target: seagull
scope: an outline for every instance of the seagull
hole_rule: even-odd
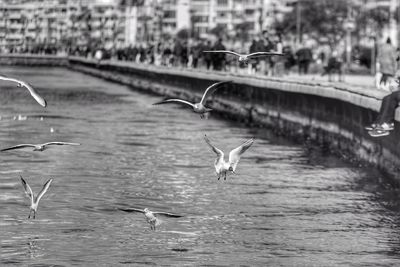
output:
[[[44,185],[42,189],[39,193],[35,199],[35,197],[33,192],[31,188],[28,183],[24,180],[22,176],[20,176],[22,184],[24,188],[25,194],[29,197],[31,201],[30,212],[28,218],[29,219],[30,219],[32,211],[33,211],[33,219],[35,219],[38,207],[39,202],[40,200],[47,191],[50,186],[50,185],[53,180],[54,179],[49,179]]]
[[[138,209],[134,208],[124,209],[120,208],[120,210],[127,212],[139,212],[144,213],[144,217],[145,216],[147,221],[150,225],[150,229],[152,230],[156,230],[156,226],[160,225],[162,221],[155,216],[155,214],[175,218],[183,217],[180,215],[164,212],[155,212],[151,211],[147,208],[143,209]]]
[[[170,103],[182,103],[188,105],[192,107],[195,113],[199,113],[201,118],[204,118],[204,114],[209,112],[213,109],[208,108],[204,106],[206,98],[208,97],[216,91],[220,86],[221,85],[228,83],[230,83],[230,81],[226,82],[218,82],[213,84],[206,89],[204,93],[200,102],[194,104],[184,100],[178,99],[167,99],[160,102],[155,103],[152,105],[156,105]]]
[[[76,143],[60,142],[47,142],[49,143],[37,144],[21,144],[0,150],[2,152],[10,150],[26,148],[27,147],[32,147],[34,148],[33,151],[44,151],[48,146],[55,145],[71,145],[76,146],[81,145],[80,143]]]
[[[9,81],[17,83],[17,86],[20,87],[25,87],[29,91],[32,96],[41,106],[46,107],[47,105],[47,104],[46,100],[39,95],[36,91],[36,90],[32,88],[32,86],[25,82],[20,80],[4,76],[0,75],[0,80]]]
[[[232,51],[224,50],[214,50],[212,51],[203,51],[203,53],[221,53],[230,54],[239,57],[238,59],[239,63],[242,63],[246,65],[248,64],[250,60],[258,57],[275,56],[281,56],[285,55],[283,53],[273,52],[257,52],[249,54],[240,54]]]
[[[212,149],[217,155],[217,157],[214,163],[215,168],[217,175],[219,181],[222,175],[224,175],[224,180],[226,180],[227,171],[228,172],[236,173],[235,172],[236,168],[242,154],[253,144],[254,140],[253,138],[248,140],[238,147],[230,151],[229,156],[229,160],[227,163],[224,159],[224,152],[212,145],[206,134],[204,138],[206,142]]]

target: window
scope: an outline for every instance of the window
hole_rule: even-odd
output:
[[[227,6],[228,4],[228,0],[217,0],[217,4],[221,6]]]
[[[217,17],[222,18],[226,17],[226,12],[222,12],[218,11],[217,13]]]
[[[176,27],[176,23],[163,23],[163,26],[167,28],[170,27],[171,28],[175,28]]]
[[[175,18],[176,16],[176,11],[165,11],[164,14],[164,18]]]
[[[208,22],[208,16],[193,16],[192,18],[193,22]]]

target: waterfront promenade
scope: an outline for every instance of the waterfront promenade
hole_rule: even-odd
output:
[[[132,87],[139,90],[164,97],[177,97],[193,101],[199,98],[206,87],[216,81],[232,81],[232,87],[228,90],[222,90],[215,96],[209,104],[214,112],[231,119],[269,128],[279,135],[283,135],[302,142],[312,142],[325,147],[333,153],[355,160],[370,163],[386,171],[396,178],[399,173],[400,159],[400,147],[397,141],[400,137],[399,127],[388,137],[375,139],[370,137],[364,129],[364,126],[370,124],[376,116],[380,106],[382,97],[388,93],[377,89],[373,86],[373,76],[347,76],[345,82],[328,82],[327,77],[290,75],[286,77],[269,77],[257,75],[238,74],[183,68],[173,68],[120,61],[109,60],[100,62],[89,59],[77,57],[48,57],[17,55],[1,55],[0,64],[19,65],[60,65],[71,69]],[[395,119],[399,122],[399,111]]]

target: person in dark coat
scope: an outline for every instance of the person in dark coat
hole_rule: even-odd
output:
[[[206,64],[207,70],[209,70],[211,66],[212,60],[212,54],[210,53],[202,53],[203,57]],[[212,50],[211,42],[209,41],[207,41],[203,46],[202,51],[207,51]]]
[[[224,69],[225,61],[225,53],[217,53],[213,55],[213,65],[215,70],[220,70]],[[214,45],[213,50],[226,50],[226,47],[222,44],[222,40],[220,37],[217,42]]]
[[[203,49],[201,43],[197,43],[197,44],[193,46],[191,50],[192,58],[192,64],[193,68],[197,68],[198,64],[198,61],[201,55]]]
[[[249,49],[249,54],[257,52],[264,51],[264,48],[260,49],[260,46],[258,42],[254,39],[253,39]],[[255,73],[257,69],[258,63],[259,65],[259,60],[257,59],[253,59],[251,63],[251,69],[252,73]]]
[[[312,53],[310,48],[304,47],[303,47],[296,52],[297,62],[298,62],[299,74],[308,74],[308,72],[309,66],[312,60]]]
[[[284,57],[284,66],[285,74],[289,74],[291,68],[295,65],[296,61],[293,54],[292,50],[290,46],[287,46],[283,47],[283,52],[285,56]]]

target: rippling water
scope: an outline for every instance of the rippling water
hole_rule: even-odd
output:
[[[50,104],[44,110],[23,90],[5,82],[0,83],[0,147],[27,142],[67,141],[83,143],[78,147],[58,147],[41,152],[23,151],[5,152],[1,154],[0,183],[0,218],[1,266],[27,265],[54,266],[134,266],[146,265],[187,266],[199,265],[290,266],[379,266],[399,263],[400,236],[399,227],[399,191],[374,171],[349,165],[318,150],[311,150],[277,138],[262,129],[249,129],[244,126],[212,117],[208,120],[200,120],[199,116],[173,106],[151,106],[161,98],[138,93],[125,87],[64,69],[34,68],[2,68],[1,73],[23,78],[36,86]],[[241,160],[236,176],[229,176],[226,181],[217,181],[213,166],[214,156],[202,139],[205,132],[220,149],[229,150],[254,135],[257,140]],[[24,196],[18,174],[24,176],[36,193],[47,179],[55,178],[50,189],[41,202],[36,220],[27,220],[29,209],[28,201]],[[185,216],[181,218],[161,218],[163,222],[156,232],[151,231],[142,214],[123,212],[117,209],[131,207],[172,212]]]

